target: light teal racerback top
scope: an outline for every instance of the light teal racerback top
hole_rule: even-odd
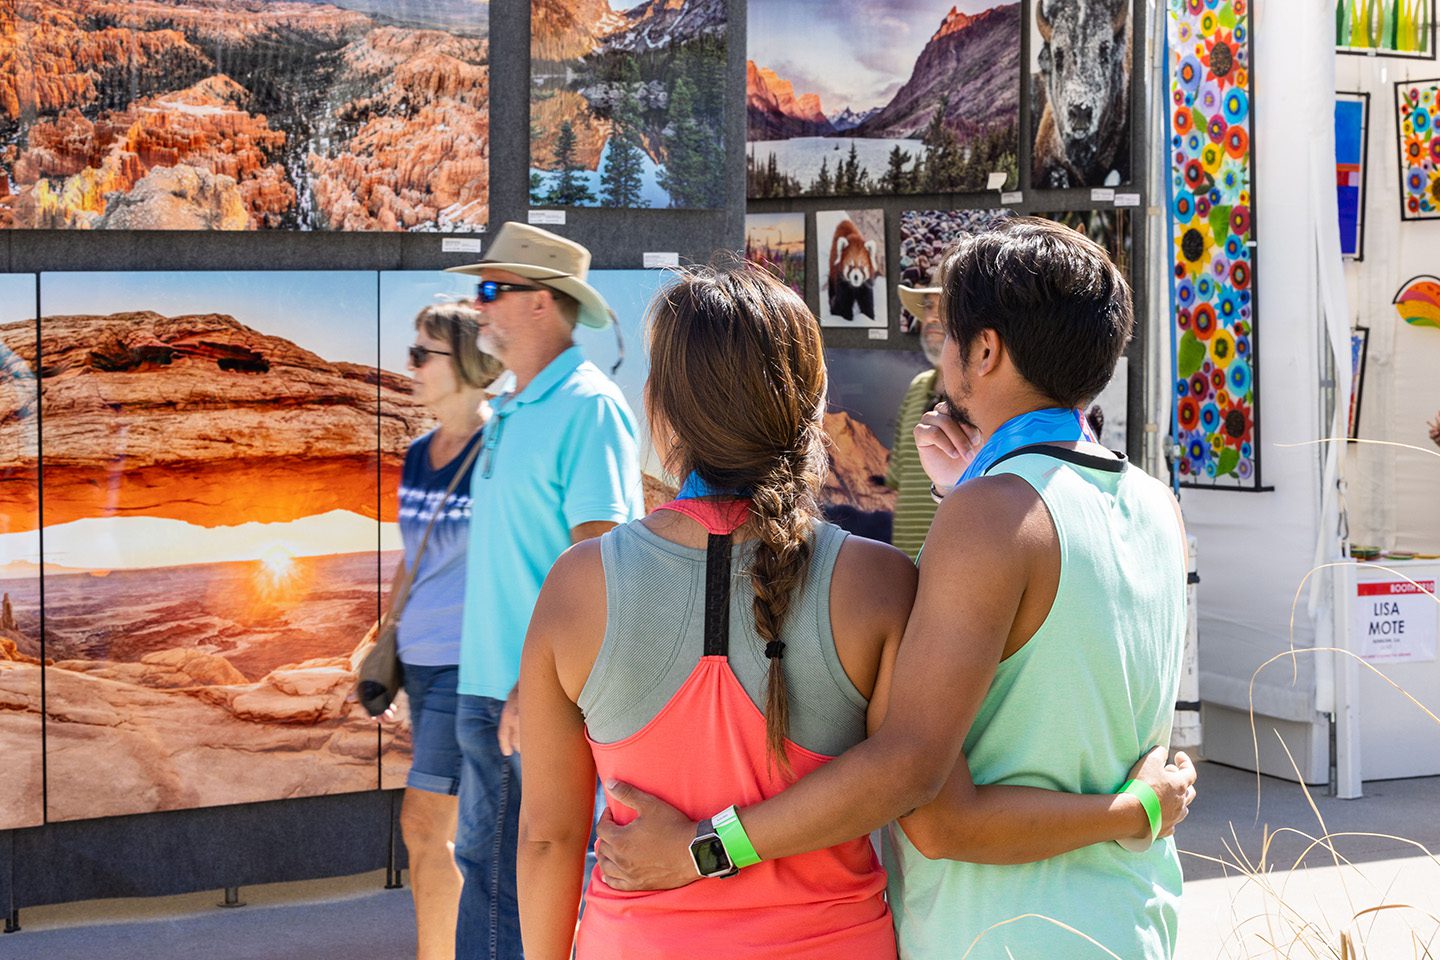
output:
[[[1023,453],[997,464],[989,473],[1019,475],[1041,495],[1058,533],[1062,569],[1052,610],[1029,642],[999,666],[964,746],[975,783],[1026,785],[1074,793],[1100,794],[1116,791],[1134,762],[1151,746],[1168,743],[1179,682],[1185,629],[1185,577],[1180,528],[1168,488],[1127,463],[1052,447],[1053,453]],[[1038,863],[998,866],[925,859],[893,823],[887,831],[886,866],[890,873],[889,894],[903,960],[958,959],[987,928],[1026,914],[1039,914],[1078,929],[1126,960],[1166,960],[1173,956],[1182,875],[1173,840],[1159,840],[1146,853],[1132,853],[1109,841]],[[1088,960],[1110,955],[1046,919],[1027,918],[990,930],[969,955],[969,960]]]

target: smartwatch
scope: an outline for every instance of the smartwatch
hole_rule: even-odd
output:
[[[695,839],[690,843],[689,850],[692,861],[700,878],[721,878],[733,876],[739,872],[739,868],[734,865],[713,825],[712,818],[701,820],[698,825]]]

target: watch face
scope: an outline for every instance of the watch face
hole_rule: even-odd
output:
[[[733,869],[731,862],[718,836],[712,835],[706,837],[698,838],[690,846],[698,871],[702,876],[709,877],[727,873]]]

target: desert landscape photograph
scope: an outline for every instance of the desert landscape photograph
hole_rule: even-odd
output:
[[[725,201],[724,85],[727,23],[725,0],[531,0],[530,203],[540,207],[719,208]]]
[[[0,549],[9,562],[43,566],[47,818],[53,821],[374,789],[379,777],[377,725],[348,699],[354,657],[379,610],[380,480],[388,468],[396,471],[416,412],[405,379],[379,370],[376,274],[368,272],[198,273],[42,274],[39,352],[32,336],[14,352],[38,373],[43,420],[44,554],[25,532],[0,534]],[[15,610],[36,608],[38,583],[15,580],[9,590]],[[0,339],[9,344],[25,320],[0,325]]]
[[[40,568],[35,559],[39,553],[38,383],[32,361],[37,332],[36,276],[0,274],[0,757],[4,758],[5,777],[0,778],[0,831],[33,826],[43,823],[43,744],[40,622],[38,596]]]
[[[755,0],[748,6],[747,121],[747,179],[750,198],[956,192],[988,190],[990,173],[1005,173],[1005,188],[1018,187],[1020,5],[976,0],[904,0],[883,4],[805,0]]]
[[[485,228],[489,205],[489,0],[30,0],[0,8],[0,228],[214,230],[478,231]]]

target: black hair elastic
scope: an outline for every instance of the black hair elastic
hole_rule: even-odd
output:
[[[765,653],[766,657],[770,659],[778,659],[782,658],[785,646],[784,641],[771,641],[766,644]]]

